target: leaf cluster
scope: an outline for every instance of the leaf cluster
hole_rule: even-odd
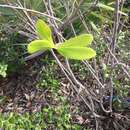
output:
[[[43,20],[39,19],[36,24],[36,31],[39,38],[38,40],[35,40],[31,42],[28,46],[28,52],[30,53],[34,53],[40,51],[51,49],[55,49],[63,56],[70,59],[82,60],[89,59],[95,57],[96,53],[92,48],[88,47],[91,43],[93,40],[93,36],[90,34],[82,34],[73,38],[71,38],[68,40],[66,40],[62,43],[54,44],[52,37],[52,33],[50,28]]]

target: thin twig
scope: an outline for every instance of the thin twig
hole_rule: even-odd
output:
[[[25,8],[13,6],[12,5],[0,4],[0,7],[7,8],[17,9],[20,10],[24,10],[28,12],[32,12],[43,16],[47,17],[51,19],[53,19],[61,23],[63,23],[61,20],[55,17],[49,15],[45,13],[40,12],[38,11]]]

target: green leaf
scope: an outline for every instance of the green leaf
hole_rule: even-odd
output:
[[[69,38],[71,39],[65,41],[64,43],[57,45],[57,48],[71,47],[74,47],[72,46],[77,47],[83,47],[88,46],[92,43],[93,39],[93,36],[90,34],[82,34],[73,38]]]
[[[30,53],[34,53],[38,51],[43,50],[54,48],[54,44],[49,41],[45,40],[34,40],[36,41],[32,41],[29,45],[28,43],[28,52]]]
[[[2,64],[0,61],[0,74],[2,77],[6,77],[7,73],[6,74],[7,70],[8,65],[2,62]]]
[[[112,11],[116,10],[112,7],[108,5],[110,4],[107,5],[102,3],[98,3],[97,5],[96,3],[96,7],[97,7],[110,11],[114,12]],[[123,12],[119,10],[118,14],[119,13],[123,15],[128,17],[128,14]],[[93,3],[87,3],[83,5],[86,6],[87,6],[87,7],[91,5],[93,5]]]
[[[52,33],[50,28],[43,20],[39,19],[36,23],[36,30],[39,37],[41,39],[47,40],[52,42],[53,41],[52,38]]]
[[[63,48],[58,48],[57,51],[63,56],[70,59],[82,60],[89,59],[96,56],[96,53],[93,49],[85,47],[65,47]]]
[[[100,33],[100,32],[96,25],[95,26],[94,22],[90,21],[90,23],[94,31],[96,31],[99,35]]]
[[[99,3],[95,6],[100,7],[107,10],[113,11],[116,10],[112,7],[101,3]],[[129,16],[127,14],[121,11],[119,11],[119,13],[125,16]]]

